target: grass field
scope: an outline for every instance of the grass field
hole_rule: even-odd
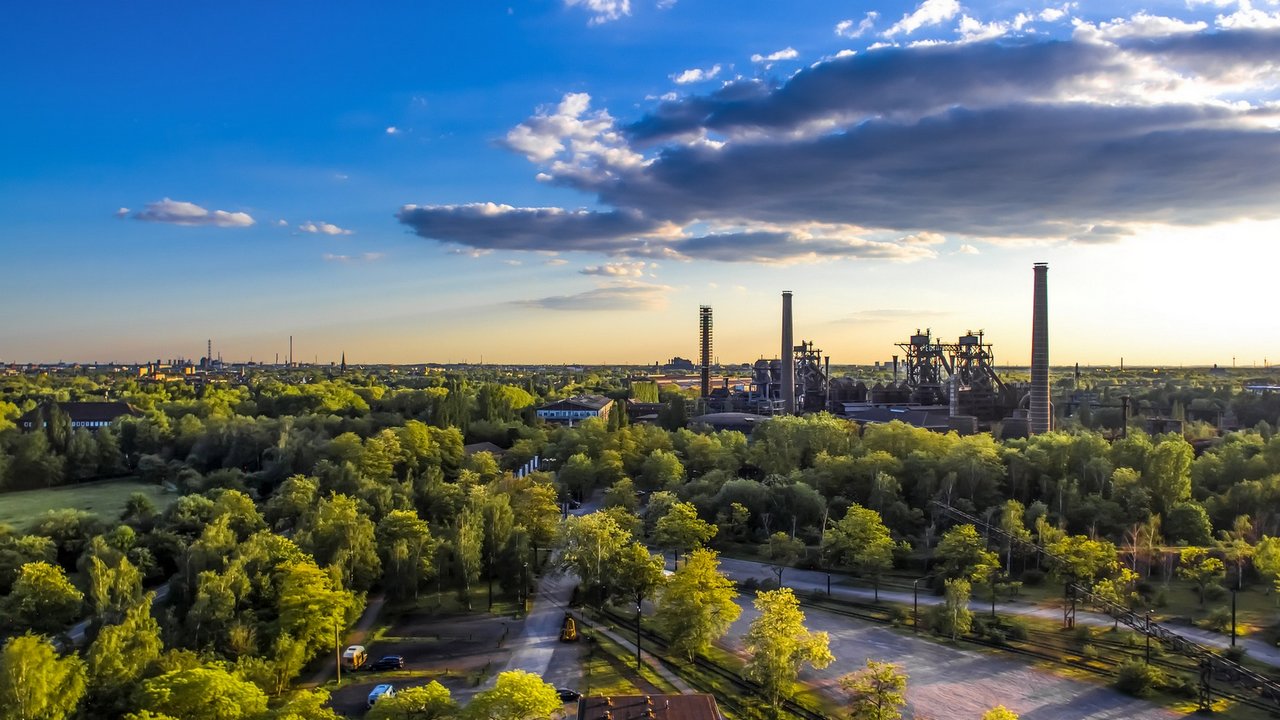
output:
[[[0,524],[8,524],[20,530],[25,528],[46,511],[67,508],[79,509],[92,513],[109,522],[117,519],[132,493],[141,492],[151,499],[158,509],[162,510],[177,499],[177,494],[164,492],[160,486],[141,482],[135,479],[122,479],[37,490],[11,492],[0,494]]]

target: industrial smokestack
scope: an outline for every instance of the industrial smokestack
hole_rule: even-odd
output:
[[[1051,418],[1049,372],[1047,279],[1048,263],[1036,263],[1033,268],[1034,278],[1032,344],[1031,375],[1031,389],[1028,422],[1030,435],[1048,432],[1051,428]]]
[[[792,291],[783,291],[782,296],[782,322],[781,355],[780,355],[782,375],[781,379],[783,408],[784,413],[790,415],[795,414],[795,371],[792,308]]]
[[[710,394],[710,366],[712,362],[712,307],[703,304],[700,308],[699,318],[700,340],[701,390],[701,398],[707,398]]]

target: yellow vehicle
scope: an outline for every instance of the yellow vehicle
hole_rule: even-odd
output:
[[[560,636],[560,642],[575,642],[579,639],[575,621],[570,613],[566,613],[564,619]]]

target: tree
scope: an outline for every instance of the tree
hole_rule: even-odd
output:
[[[953,527],[944,534],[935,550],[935,558],[942,563],[944,575],[950,578],[970,578],[979,566],[990,566],[998,564],[998,557],[986,548],[986,544],[973,525],[967,524]]]
[[[706,651],[713,640],[723,636],[741,613],[741,608],[733,601],[737,596],[734,583],[719,572],[717,555],[714,551],[699,549],[691,553],[683,566],[673,573],[659,597],[655,619],[656,624],[669,641],[670,649],[692,661],[695,655]]]
[[[300,544],[314,555],[318,565],[337,567],[341,573],[344,586],[357,591],[367,591],[381,574],[381,564],[377,551],[375,524],[360,509],[355,499],[344,494],[334,493],[318,503],[313,521],[300,538]]]
[[[338,715],[332,708],[328,707],[330,695],[326,690],[317,688],[306,690],[296,690],[290,696],[272,715],[272,720],[342,720],[342,716]],[[373,715],[371,710],[366,717]]]
[[[0,653],[0,720],[62,720],[71,716],[85,692],[85,674],[83,661],[75,654],[60,659],[54,646],[45,638],[30,634],[10,638]]]
[[[629,478],[624,477],[616,482],[606,491],[603,502],[605,508],[620,507],[630,512],[635,512],[638,506],[638,502],[633,481]]]
[[[537,675],[521,670],[500,673],[492,689],[477,694],[467,706],[467,716],[476,720],[530,720],[549,717],[563,705],[555,688]]]
[[[193,668],[171,671],[145,681],[142,686],[141,709],[189,720],[245,720],[263,715],[267,707],[267,697],[255,684],[236,677],[219,667],[212,665],[204,665]]]
[[[765,547],[765,556],[770,561],[778,580],[781,587],[784,570],[788,567],[794,565],[804,550],[805,545],[801,540],[794,538],[783,532],[775,532],[769,539]]]
[[[1163,440],[1154,446],[1148,456],[1145,470],[1142,475],[1142,481],[1151,492],[1153,511],[1159,514],[1164,514],[1178,503],[1189,499],[1191,495],[1191,481],[1190,470],[1194,455],[1193,447],[1180,436]]]
[[[597,512],[582,516],[569,517],[565,522],[561,534],[561,552],[559,558],[561,568],[575,572],[586,587],[607,587],[613,576],[614,560],[631,539],[630,533],[623,529],[612,516],[602,512]]]
[[[675,490],[685,478],[685,470],[679,459],[674,453],[664,450],[654,450],[643,462],[640,477],[643,487],[652,490]]]
[[[384,570],[383,585],[392,597],[402,599],[412,596],[416,598],[422,583],[430,579],[434,571],[433,559],[437,548],[437,543],[432,536],[427,522],[419,518],[416,512],[411,510],[394,510],[381,520],[377,527],[376,536]]]
[[[867,659],[866,669],[846,675],[839,680],[840,685],[849,696],[849,708],[851,720],[897,720],[902,717],[902,709],[906,704],[905,693],[908,677],[898,665]]]
[[[1212,583],[1221,581],[1224,576],[1225,566],[1220,559],[1210,556],[1204,548],[1193,547],[1183,549],[1180,554],[1180,566],[1178,570],[1179,576],[1189,580],[1196,584],[1200,602],[1204,606],[1206,588]]]
[[[1002,705],[998,705],[985,712],[980,720],[1019,720],[1019,716],[1015,713]]]
[[[1278,599],[1280,596],[1280,538],[1267,536],[1263,536],[1255,547],[1254,558],[1254,564],[1255,568],[1264,580],[1270,580],[1275,587]]]
[[[944,602],[936,616],[939,631],[950,636],[953,641],[969,631],[972,624],[972,611],[968,608],[971,595],[971,586],[968,580],[958,578],[945,580]]]
[[[1104,540],[1094,540],[1082,535],[1064,537],[1046,546],[1049,551],[1062,559],[1061,566],[1056,569],[1063,575],[1088,584],[1099,577],[1114,573],[1118,566],[1117,551],[1113,544]]]
[[[1236,590],[1242,589],[1244,567],[1256,551],[1249,541],[1249,537],[1253,535],[1253,526],[1248,516],[1242,515],[1236,517],[1231,530],[1225,530],[1220,533],[1222,539],[1219,545],[1225,561],[1231,563],[1235,568]]]
[[[8,613],[17,626],[41,632],[55,633],[63,630],[79,616],[84,597],[68,580],[62,568],[45,562],[25,563],[20,569],[11,593],[6,602]]]
[[[151,664],[160,657],[163,647],[159,625],[150,613],[154,595],[149,593],[137,604],[127,611],[120,623],[103,627],[85,655],[91,690],[86,703],[89,716],[117,716],[128,707],[128,697],[136,683]]]
[[[829,648],[829,638],[826,632],[811,633],[804,627],[805,617],[793,592],[788,588],[759,592],[753,605],[760,614],[752,623],[744,641],[749,658],[742,671],[746,678],[761,685],[772,708],[776,711],[781,701],[792,696],[794,683],[802,666],[809,665],[818,669],[824,668],[835,660]]]
[[[616,598],[635,603],[638,608],[646,598],[650,598],[665,582],[664,562],[660,555],[651,554],[641,542],[631,542],[619,551],[610,563],[614,576],[610,583],[610,588]]]
[[[1171,543],[1193,545],[1205,545],[1212,542],[1212,526],[1208,514],[1203,506],[1193,501],[1179,502],[1163,516],[1162,523],[1166,539]]]
[[[438,682],[433,680],[426,685],[412,687],[401,690],[393,697],[385,697],[378,701],[365,716],[368,720],[443,720],[456,717],[461,713],[458,704],[451,698],[450,691]]]
[[[1012,559],[1014,539],[1030,543],[1031,539],[1031,533],[1025,525],[1025,508],[1021,502],[1010,498],[1001,506],[999,527],[1013,539],[1006,539],[1005,544],[1006,561],[1005,566],[1006,571],[1012,573]],[[1087,407],[1087,404],[1081,407]]]
[[[854,503],[849,508],[844,518],[827,530],[823,537],[823,550],[829,560],[839,566],[855,568],[862,575],[871,577],[877,603],[879,580],[884,571],[893,568],[893,551],[899,546],[893,540],[879,513]]]
[[[688,552],[711,539],[718,531],[717,527],[700,519],[694,506],[685,502],[676,502],[670,509],[655,525],[655,540],[660,547],[672,550],[678,566],[680,551]]]

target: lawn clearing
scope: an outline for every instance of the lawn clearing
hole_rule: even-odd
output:
[[[0,524],[8,524],[22,531],[41,515],[50,510],[69,508],[87,511],[110,523],[118,519],[131,494],[137,492],[144,493],[161,511],[177,500],[178,494],[165,492],[161,486],[133,479],[121,479],[57,487],[46,489],[0,493]]]

